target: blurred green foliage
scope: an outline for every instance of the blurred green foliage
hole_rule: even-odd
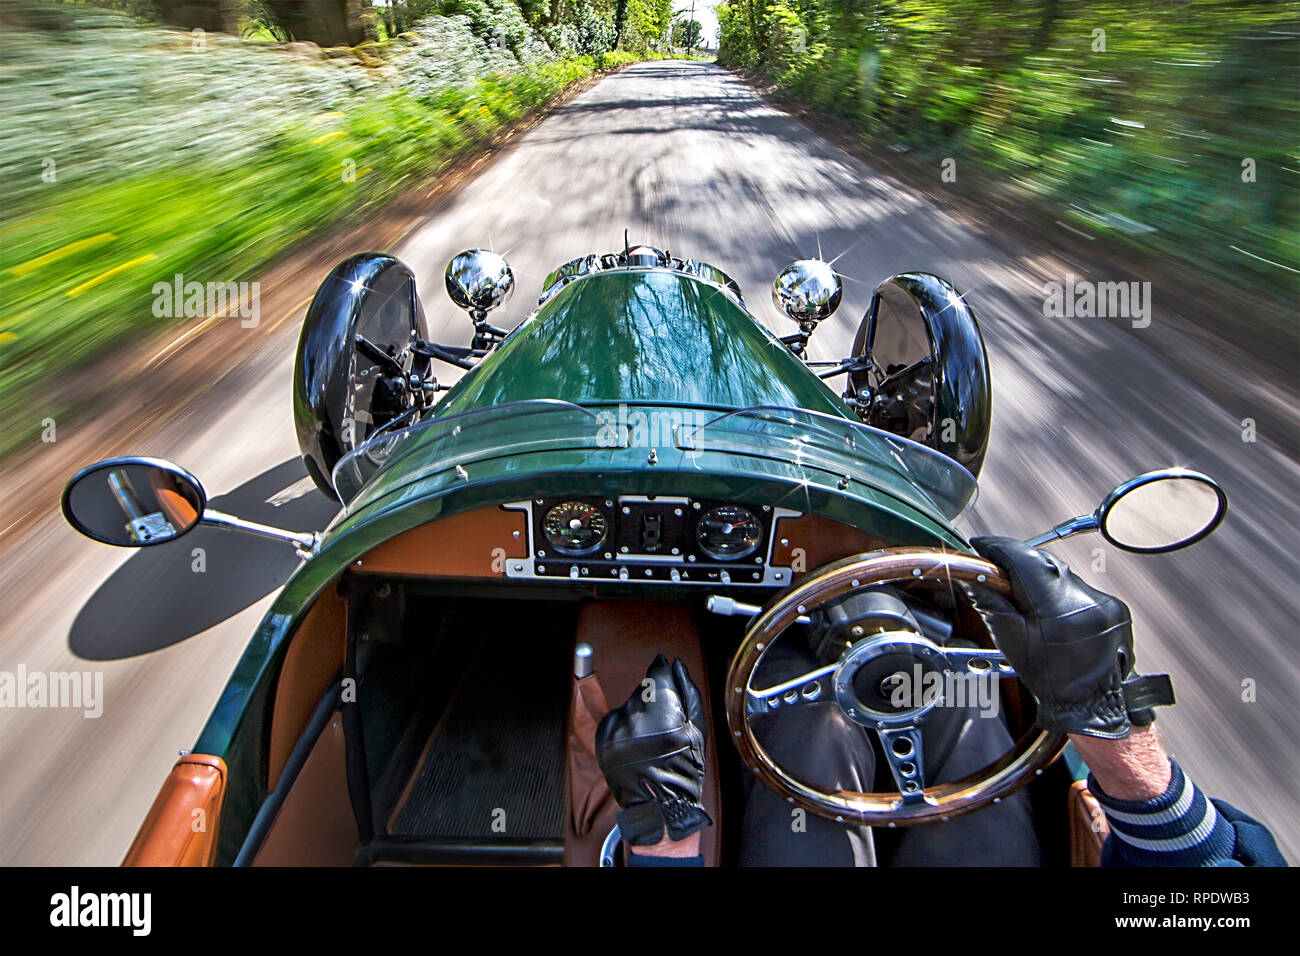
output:
[[[719,62],[756,71],[802,101],[858,130],[868,142],[907,152],[938,169],[945,158],[958,159],[957,170],[976,169],[1045,203],[1058,218],[1088,232],[1112,238],[1288,300],[1300,285],[1300,3],[1196,1],[1124,3],[1058,0],[730,0],[717,7],[720,24]]]
[[[643,54],[605,50],[596,55],[555,56],[520,18],[513,46],[468,14],[428,18],[394,40],[362,48],[320,49],[308,43],[279,46],[208,33],[199,46],[191,34],[146,27],[120,14],[70,5],[54,11],[58,29],[6,30],[0,37],[0,123],[7,132],[0,188],[4,197],[0,240],[0,455],[39,434],[40,419],[66,410],[31,401],[110,345],[188,320],[154,317],[152,287],[179,274],[198,282],[235,282],[253,278],[286,249],[348,217],[379,208],[407,187],[426,181],[453,158],[506,125],[538,109],[579,78],[641,58]]]

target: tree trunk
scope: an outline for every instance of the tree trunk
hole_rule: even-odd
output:
[[[365,31],[360,20],[358,0],[265,0],[266,4],[273,12],[278,23],[293,39],[313,42],[322,47],[339,46],[354,46],[366,40]]]
[[[168,25],[189,30],[198,28],[208,32],[220,32],[236,34],[238,25],[238,10],[233,0],[156,0],[156,8],[161,19]]]

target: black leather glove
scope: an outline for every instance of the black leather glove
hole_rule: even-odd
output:
[[[712,823],[701,804],[705,763],[704,713],[701,697],[680,659],[670,665],[663,653],[658,655],[645,675],[653,682],[653,700],[648,686],[640,685],[623,705],[605,714],[596,731],[597,760],[616,800],[623,809],[616,818],[623,838],[636,847],[658,844],[666,827],[670,839],[678,841]]]
[[[1172,686],[1167,675],[1133,677],[1135,661],[1130,611],[1123,601],[1089,586],[1056,557],[1010,537],[982,537],[971,540],[972,548],[1005,571],[1013,590],[1011,602],[987,589],[971,588],[974,603],[1019,678],[1039,702],[1037,723],[1046,730],[1114,739],[1127,737],[1132,725],[1147,725],[1154,720],[1153,706],[1174,703]]]

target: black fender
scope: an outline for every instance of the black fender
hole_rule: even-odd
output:
[[[918,272],[895,275],[878,285],[853,343],[853,358],[871,358],[871,367],[850,372],[847,397],[856,400],[858,413],[867,424],[916,440],[950,457],[978,477],[987,450],[991,423],[991,381],[985,344],[973,310],[950,283],[934,275]]]
[[[298,344],[293,384],[293,410],[298,443],[306,469],[319,489],[330,498],[337,499],[330,476],[339,459],[362,441],[392,413],[387,407],[379,411],[375,385],[381,366],[356,350],[358,333],[394,357],[405,371],[427,375],[431,360],[414,354],[410,346],[418,339],[427,339],[427,327],[412,271],[398,259],[382,253],[360,253],[340,262],[320,285],[307,312]]]

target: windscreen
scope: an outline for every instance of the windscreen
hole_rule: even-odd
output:
[[[681,407],[638,407],[577,404],[555,400],[535,400],[500,405],[434,418],[393,434],[378,434],[340,460],[333,473],[334,486],[344,502],[351,502],[383,468],[403,468],[403,478],[410,481],[477,460],[545,450],[574,449],[609,450],[650,444],[662,449],[661,458],[668,468],[670,447],[690,457],[716,452],[776,460],[856,479],[922,510],[936,510],[952,521],[976,499],[977,482],[965,468],[932,449],[844,418],[780,406],[763,406],[733,410]],[[640,430],[649,422],[654,431],[651,442]]]

